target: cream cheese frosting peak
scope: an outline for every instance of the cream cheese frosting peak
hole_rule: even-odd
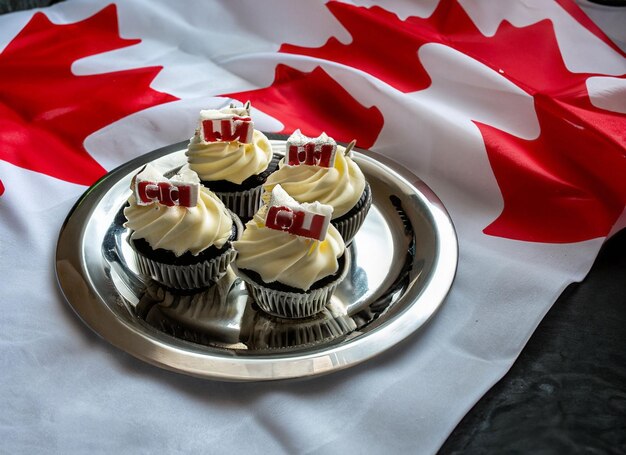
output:
[[[129,197],[129,206],[124,209],[124,214],[127,220],[124,226],[131,230],[131,239],[145,239],[154,250],[162,248],[180,256],[187,252],[196,255],[212,246],[220,248],[225,244],[231,235],[233,220],[221,200],[205,188],[201,188],[197,202],[194,207],[168,206],[156,203],[148,205],[139,205],[134,194]]]
[[[338,146],[332,167],[326,167],[314,165],[298,165],[292,166],[285,164],[283,159],[279,164],[279,169],[269,176],[264,186],[264,191],[270,194],[275,185],[280,184],[287,193],[299,202],[313,202],[318,201],[323,204],[327,204],[333,207],[333,219],[338,218],[350,211],[359,200],[365,188],[365,177],[358,166],[346,153],[346,148]]]
[[[236,184],[240,184],[249,177],[259,174],[266,170],[273,157],[272,148],[266,136],[255,129],[252,134],[252,139],[250,143],[242,143],[238,141],[221,141],[207,142],[203,141],[198,130],[190,140],[186,154],[190,168],[198,174],[202,181],[212,181],[225,180]]]

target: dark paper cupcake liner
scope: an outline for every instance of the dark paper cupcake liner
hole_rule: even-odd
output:
[[[252,217],[259,209],[261,205],[261,197],[263,190],[262,184],[258,186],[247,190],[227,192],[214,192],[222,201],[226,207],[240,217],[244,222]]]
[[[349,246],[358,231],[362,225],[367,215],[372,204],[372,194],[370,185],[367,182],[364,191],[360,201],[357,204],[357,206],[345,215],[335,220],[331,220],[331,222],[340,233],[346,246]]]

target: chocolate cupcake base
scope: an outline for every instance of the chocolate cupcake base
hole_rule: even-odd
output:
[[[244,223],[253,217],[260,207],[262,203],[261,198],[263,191],[263,185],[271,173],[277,170],[280,157],[274,154],[266,170],[257,175],[253,175],[245,180],[240,184],[236,184],[225,180],[215,181],[208,181],[202,180],[201,184],[208,188],[213,192],[224,202],[225,206],[239,216]]]
[[[136,263],[140,273],[150,278],[168,288],[176,290],[195,290],[209,287],[220,279],[226,272],[230,263],[235,259],[236,253],[231,242],[239,238],[243,231],[243,227],[239,219],[231,213],[233,221],[233,234],[222,248],[211,247],[195,256],[188,252],[178,257],[169,251],[162,249],[153,250],[144,239],[128,239],[135,254]]]
[[[340,233],[346,246],[349,246],[358,231],[362,225],[367,215],[372,204],[372,194],[370,185],[366,182],[364,190],[358,202],[350,211],[338,218],[330,221]]]

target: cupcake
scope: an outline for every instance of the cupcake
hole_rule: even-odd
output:
[[[346,245],[349,245],[362,224],[370,208],[372,201],[371,189],[359,167],[350,156],[354,141],[348,147],[338,146],[334,140],[323,133],[317,138],[309,138],[301,134],[300,130],[296,130],[287,141],[285,158],[280,161],[278,170],[269,176],[263,188],[269,194],[277,183],[298,202],[307,203],[316,201],[333,207],[333,216],[331,222],[340,232]]]
[[[250,116],[250,106],[249,102],[241,108],[231,107],[218,110],[200,110],[199,124],[186,150],[189,167],[198,174],[202,184],[210,189],[224,202],[226,206],[244,220],[249,220],[259,208],[261,203],[262,185],[270,174],[277,168],[279,158],[273,156],[272,148],[266,136],[255,128]]]
[[[269,203],[263,206],[247,224],[241,239],[233,243],[238,253],[234,269],[245,283],[250,294],[262,310],[273,315],[286,318],[298,318],[310,316],[323,310],[337,286],[345,277],[349,268],[349,254],[339,233],[330,223],[332,207],[317,202],[300,204],[288,195],[279,185],[275,185]]]
[[[236,254],[231,242],[237,239],[243,229],[237,217],[225,207],[221,200],[200,185],[198,176],[186,167],[170,179],[166,178],[153,166],[148,164],[134,177],[131,186],[133,191],[124,210],[126,221],[123,225],[130,230],[129,242],[135,254],[140,273],[169,288],[184,290],[198,289],[209,286],[219,280]]]

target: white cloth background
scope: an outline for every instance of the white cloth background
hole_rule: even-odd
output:
[[[531,97],[509,81],[454,49],[436,43],[421,47],[418,55],[433,82],[426,90],[403,95],[368,74],[339,65],[328,64],[323,68],[364,106],[376,105],[388,120],[400,112],[417,120],[411,131],[387,120],[373,148],[419,175],[443,200],[457,228],[460,247],[458,274],[446,303],[426,327],[390,351],[350,369],[314,379],[261,383],[221,383],[184,376],[150,366],[109,345],[86,327],[63,300],[54,275],[55,244],[63,220],[85,187],[36,173],[0,160],[0,177],[6,190],[0,198],[0,285],[2,308],[0,315],[0,452],[9,453],[260,453],[434,453],[470,407],[505,374],[552,303],[569,283],[585,277],[604,239],[600,238],[572,244],[548,244],[517,241],[483,235],[482,230],[501,212],[503,202],[488,161],[481,134],[471,120],[478,120],[523,138],[535,138],[539,132]],[[107,170],[143,153],[190,137],[199,109],[225,104],[216,95],[270,86],[276,64],[284,62],[304,72],[319,64],[314,59],[275,53],[282,41],[310,47],[322,45],[331,34],[346,43],[351,37],[320,3],[246,2],[246,14],[235,30],[233,24],[243,2],[185,2],[184,6],[164,1],[118,1],[120,35],[143,40],[139,44],[77,61],[71,69],[77,76],[154,65],[164,66],[151,86],[181,99],[130,115],[90,135],[85,142],[86,150]],[[623,59],[555,6],[542,1],[539,10],[511,4],[464,0],[462,5],[483,33],[490,35],[504,18],[518,26],[552,18],[567,66],[581,71],[606,74],[609,84],[626,71]],[[105,2],[67,1],[43,10],[53,23],[70,23],[85,19],[105,7]],[[33,10],[0,16],[0,50],[5,47],[34,14]],[[437,2],[412,3],[399,1],[384,6],[402,16],[431,14]],[[281,131],[281,122],[258,110],[254,115],[258,130]],[[294,8],[302,19],[321,26],[300,28],[297,36],[289,27]],[[617,111],[624,105],[605,94],[601,80],[596,91]],[[583,40],[591,50],[581,53],[575,40]],[[624,86],[618,81],[617,96],[623,96]]]

